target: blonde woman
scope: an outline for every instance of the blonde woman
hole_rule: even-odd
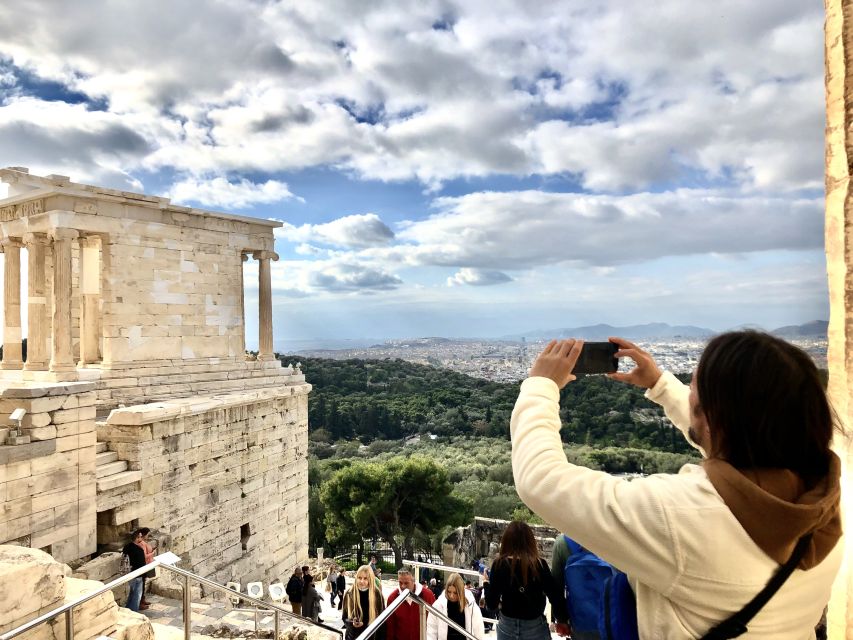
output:
[[[484,625],[481,611],[471,592],[466,589],[460,574],[454,573],[449,576],[443,592],[433,606],[469,633],[479,640],[484,637]],[[466,640],[462,634],[435,616],[428,616],[427,627],[427,640]]]
[[[369,565],[362,565],[357,569],[354,585],[343,595],[342,618],[346,629],[345,640],[355,640],[362,632],[383,610],[385,606],[384,599],[380,588],[376,586],[375,575]],[[373,637],[384,638],[384,626]]]

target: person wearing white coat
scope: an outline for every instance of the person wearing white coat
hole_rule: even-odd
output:
[[[454,573],[449,576],[444,590],[433,606],[446,616],[461,626],[469,633],[479,640],[484,638],[484,625],[481,611],[471,592],[465,589],[464,583],[459,574]],[[428,616],[427,623],[427,640],[462,640],[466,637],[435,616]],[[465,605],[460,607],[460,597]]]

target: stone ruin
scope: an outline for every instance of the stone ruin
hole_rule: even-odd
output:
[[[281,223],[173,205],[164,198],[73,183],[65,176],[37,177],[22,168],[0,169],[0,179],[9,184],[9,196],[0,201],[0,245],[4,254],[3,357],[0,367],[0,542],[44,550],[60,562],[71,562],[123,544],[130,530],[143,525],[157,531],[161,548],[180,555],[182,567],[218,582],[276,581],[289,575],[295,563],[307,556],[307,401],[310,388],[301,372],[283,366],[273,355],[270,260],[275,260],[273,229]],[[246,356],[244,305],[244,261],[258,260],[259,350],[256,358]],[[10,438],[12,411],[25,409],[19,434]],[[26,250],[27,296],[20,300],[22,249]],[[21,302],[27,304],[26,359],[22,345]]]
[[[445,565],[466,568],[470,568],[474,559],[486,558],[488,566],[497,554],[502,536],[510,521],[504,520],[475,517],[473,523],[466,527],[458,527],[445,538],[442,543],[442,560]],[[549,562],[552,555],[555,537],[561,535],[559,531],[547,525],[531,524],[539,549],[541,557]]]

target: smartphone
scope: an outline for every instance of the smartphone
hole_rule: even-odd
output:
[[[589,374],[612,373],[617,371],[618,367],[618,360],[614,355],[619,348],[615,343],[607,342],[585,342],[582,349],[580,356],[573,370],[574,374]]]

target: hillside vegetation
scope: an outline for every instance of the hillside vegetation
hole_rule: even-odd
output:
[[[431,434],[442,437],[469,436],[509,437],[509,419],[520,384],[490,382],[449,371],[399,360],[336,360],[305,358],[302,369],[313,388],[309,403],[309,431],[314,442],[330,444],[343,440],[357,440],[364,445],[379,440],[395,440],[418,434]],[[680,435],[672,429],[659,408],[644,397],[642,390],[599,376],[588,376],[571,383],[562,391],[563,442],[598,447],[627,447],[685,453],[693,451]],[[319,458],[332,454],[321,446],[315,451]]]
[[[400,539],[392,542],[396,555],[416,549],[436,549],[451,527],[469,523],[471,515],[505,519],[517,518],[535,522],[539,519],[526,508],[515,493],[510,457],[509,420],[520,384],[495,383],[444,370],[397,360],[376,361],[303,358],[303,370],[313,387],[309,403],[309,449],[310,545],[340,552],[371,538],[390,539],[386,523],[396,521]],[[698,460],[697,455],[654,404],[645,399],[641,390],[597,376],[578,379],[562,391],[563,448],[570,462],[612,473],[642,473],[675,472],[685,463]],[[404,493],[412,496],[421,485],[450,487],[441,492],[456,501],[444,508],[448,519],[406,520],[406,514],[418,513],[424,503],[398,504],[401,484],[416,472],[395,473],[410,464],[423,479]]]

